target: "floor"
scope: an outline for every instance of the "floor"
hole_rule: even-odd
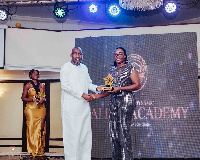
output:
[[[41,157],[30,157],[30,155],[29,154],[25,152],[19,152],[21,153],[14,152],[16,153],[0,153],[0,160],[64,160],[64,154],[62,153],[46,153]],[[200,160],[199,158],[176,158],[178,159],[172,158],[143,158],[139,159],[134,159],[137,160]],[[91,158],[91,160],[111,160],[111,158]]]
[[[17,153],[19,152],[15,152],[13,153],[0,153],[0,160],[64,160],[64,154],[62,153],[45,153],[43,156],[39,157],[30,157],[30,156],[27,152],[23,152]]]
[[[0,153],[0,160],[64,160],[64,154],[62,153],[45,153],[43,156],[39,157],[30,157],[30,155],[28,153],[24,152],[19,152],[21,153],[16,152],[14,153]],[[111,158],[101,159],[103,158],[93,158],[90,160],[111,160]]]
[[[64,157],[40,157],[30,158],[30,156],[20,156],[22,157],[18,156],[0,156],[0,160],[64,160]],[[112,159],[107,159],[97,158],[93,158],[90,160],[110,160]]]

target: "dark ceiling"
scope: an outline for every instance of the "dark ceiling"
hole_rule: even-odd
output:
[[[120,16],[116,19],[110,19],[106,12],[108,4],[107,0],[103,1],[99,1],[99,5],[100,11],[98,15],[92,16],[88,12],[88,6],[93,1],[81,2],[70,2],[66,3],[62,2],[62,4],[67,5],[69,11],[64,19],[59,19],[55,17],[53,13],[54,7],[55,2],[46,3],[39,1],[35,4],[15,4],[9,5],[11,14],[18,16],[40,17],[41,18],[54,18],[57,22],[62,23],[66,20],[77,20],[89,22],[93,22],[96,24],[102,23],[106,24],[110,24],[125,25],[137,27],[140,26],[148,26],[165,25],[183,22],[190,23],[199,23],[200,13],[200,0],[178,0],[178,11],[176,15],[170,16],[164,14],[163,7],[150,11],[128,11],[123,9]],[[12,19],[12,15],[10,18]]]

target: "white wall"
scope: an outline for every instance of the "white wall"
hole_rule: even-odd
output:
[[[22,134],[23,116],[23,103],[21,99],[22,92],[23,88],[23,83],[0,83],[0,92],[1,90],[0,99],[0,137],[3,138],[22,138]],[[0,145],[21,145],[23,141],[19,140],[0,140]],[[8,147],[0,147],[0,152],[10,152],[10,148]],[[21,151],[21,147],[15,147],[15,152]]]
[[[200,29],[200,24],[191,24],[189,25],[175,25],[167,26],[145,27],[134,28],[116,29],[94,30],[72,31],[65,31],[59,32],[39,30],[26,29],[10,28],[6,30],[5,66],[6,69],[18,69],[25,70],[33,67],[32,66],[40,67],[40,70],[55,71],[59,71],[60,68],[65,62],[70,61],[70,56],[71,50],[75,44],[75,38],[91,37],[108,36],[134,35],[147,34],[160,34],[169,33],[192,32],[197,32],[197,42],[198,58],[200,58],[200,32],[199,27]]]

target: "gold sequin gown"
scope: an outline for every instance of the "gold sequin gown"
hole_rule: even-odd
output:
[[[37,156],[43,155],[45,144],[46,125],[46,123],[45,122],[43,134],[41,136],[41,122],[42,118],[45,118],[46,113],[46,109],[44,104],[39,104],[32,102],[27,102],[24,112],[27,120],[26,122],[27,126],[26,137],[27,135],[27,152],[33,155],[34,157]],[[39,98],[40,97],[44,98],[45,96],[45,94],[42,88],[40,90],[37,95],[35,90],[32,86],[28,91],[28,98],[30,99],[34,99],[35,97]]]

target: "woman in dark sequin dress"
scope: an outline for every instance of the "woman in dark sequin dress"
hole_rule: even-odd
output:
[[[133,155],[131,141],[130,128],[134,110],[136,106],[136,102],[135,97],[133,91],[140,89],[141,85],[138,73],[136,70],[127,60],[126,50],[121,47],[117,47],[114,53],[115,60],[114,65],[110,70],[110,74],[114,79],[113,85],[114,91],[104,92],[100,94],[92,95],[95,98],[100,98],[108,96],[111,92],[111,97],[109,107],[110,105],[109,112],[109,117],[110,135],[112,143],[112,148],[113,160],[133,160]]]

